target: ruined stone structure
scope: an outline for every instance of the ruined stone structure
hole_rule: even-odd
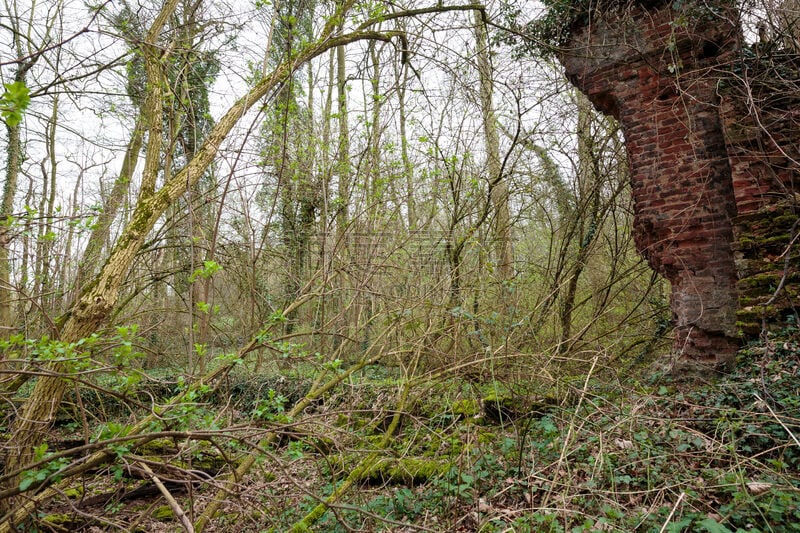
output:
[[[795,182],[797,178],[798,102],[755,98],[750,77],[758,58],[747,60],[736,15],[720,3],[685,3],[677,11],[673,2],[641,1],[622,6],[618,1],[596,11],[571,29],[569,40],[560,58],[570,80],[604,113],[619,119],[625,136],[630,166],[635,213],[634,236],[640,253],[672,284],[671,307],[676,328],[675,353],[685,362],[716,366],[730,363],[745,334],[759,333],[762,316],[777,319],[792,308],[794,254],[786,251],[796,229]],[[760,89],[763,97],[775,89],[766,85]]]

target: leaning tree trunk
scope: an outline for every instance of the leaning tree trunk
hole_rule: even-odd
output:
[[[79,294],[84,280],[90,279],[101,259],[103,248],[109,236],[111,227],[122,204],[130,189],[130,185],[143,143],[143,130],[140,117],[136,122],[131,138],[128,143],[119,174],[113,185],[108,197],[105,199],[102,211],[99,215],[84,252],[77,271],[75,293]]]
[[[167,54],[160,55],[160,49],[155,46],[159,35],[168,18],[176,8],[179,0],[170,0],[162,9],[149,31],[143,45],[148,81],[148,89],[143,112],[149,127],[147,153],[141,191],[133,216],[100,273],[94,281],[86,285],[70,310],[59,319],[61,342],[73,343],[97,331],[113,312],[121,285],[148,232],[171,201],[164,199],[164,205],[152,205],[156,195],[154,188],[160,160],[162,132],[162,91],[161,62],[167,60]],[[69,373],[64,362],[51,362],[46,371],[53,376],[40,377],[11,428],[13,446],[6,457],[6,471],[14,471],[30,462],[36,446],[43,441],[69,383],[60,376]]]

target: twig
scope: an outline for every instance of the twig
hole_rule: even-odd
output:
[[[685,498],[686,494],[685,492],[681,492],[679,496],[665,522],[660,529],[659,533],[664,533],[667,527],[682,501]]]
[[[775,419],[783,428],[788,434],[797,446],[800,447],[800,441],[784,423],[777,415],[773,410],[768,403],[758,396],[758,394],[754,394],[755,397],[766,406],[770,413]]]
[[[585,378],[583,386],[568,429],[561,451],[559,458],[555,466],[553,477],[553,482],[544,497],[542,505],[545,508],[553,491],[556,486],[556,479],[559,475],[560,470],[566,459],[568,449],[575,431],[575,420],[578,415],[584,399],[588,393],[588,389],[590,381],[599,358],[597,354],[593,360],[592,364]]]
[[[171,494],[166,487],[147,464],[143,462],[136,463],[148,474],[167,502],[175,515],[179,520],[184,529],[188,533],[194,533],[194,528],[191,522],[188,518],[186,514],[175,499]]]

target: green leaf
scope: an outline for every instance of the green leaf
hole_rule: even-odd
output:
[[[45,455],[48,449],[48,444],[46,443],[42,443],[42,444],[34,448],[34,460],[38,461],[44,458]]]
[[[197,269],[193,272],[189,278],[189,283],[194,283],[198,278],[207,279],[211,278],[214,274],[223,269],[220,265],[214,261],[205,260],[207,261],[203,261],[203,266]]]
[[[5,91],[0,99],[0,115],[6,124],[11,127],[18,125],[22,119],[23,113],[27,108],[30,102],[29,90],[22,81],[18,81],[12,83],[4,84]]]
[[[715,520],[709,517],[701,521],[698,525],[706,531],[710,533],[733,533],[731,530],[719,523]]]
[[[22,491],[26,491],[32,484],[34,480],[35,480],[33,476],[27,475],[21,481],[19,485],[19,490]]]

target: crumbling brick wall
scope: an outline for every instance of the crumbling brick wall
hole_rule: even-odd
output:
[[[560,59],[570,80],[603,112],[619,119],[625,136],[630,167],[635,210],[634,235],[638,248],[652,267],[669,280],[672,286],[671,305],[676,332],[674,349],[682,361],[713,365],[728,365],[742,342],[736,316],[742,284],[736,260],[752,254],[739,247],[740,233],[750,231],[743,217],[760,212],[778,196],[793,190],[796,171],[776,146],[771,150],[756,149],[749,127],[759,127],[741,118],[749,116],[747,102],[732,91],[723,96],[720,83],[730,77],[732,65],[741,60],[742,40],[735,13],[719,8],[713,11],[691,12],[691,3],[677,11],[670,2],[634,2],[625,6],[611,2],[612,7],[592,14],[587,23],[574,28]],[[785,132],[783,142],[798,133]],[[738,139],[731,137],[733,129],[741,132]]]
[[[773,51],[761,56],[758,44],[731,66],[730,74],[723,79],[719,91],[722,97],[720,108],[737,207],[737,216],[733,221],[735,238],[733,249],[738,276],[739,308],[737,312],[737,327],[746,337],[757,335],[765,328],[780,328],[797,315],[796,303],[800,294],[800,278],[797,237],[800,228],[797,192],[800,176],[800,58],[794,50]],[[763,48],[772,48],[772,43],[760,43]]]

